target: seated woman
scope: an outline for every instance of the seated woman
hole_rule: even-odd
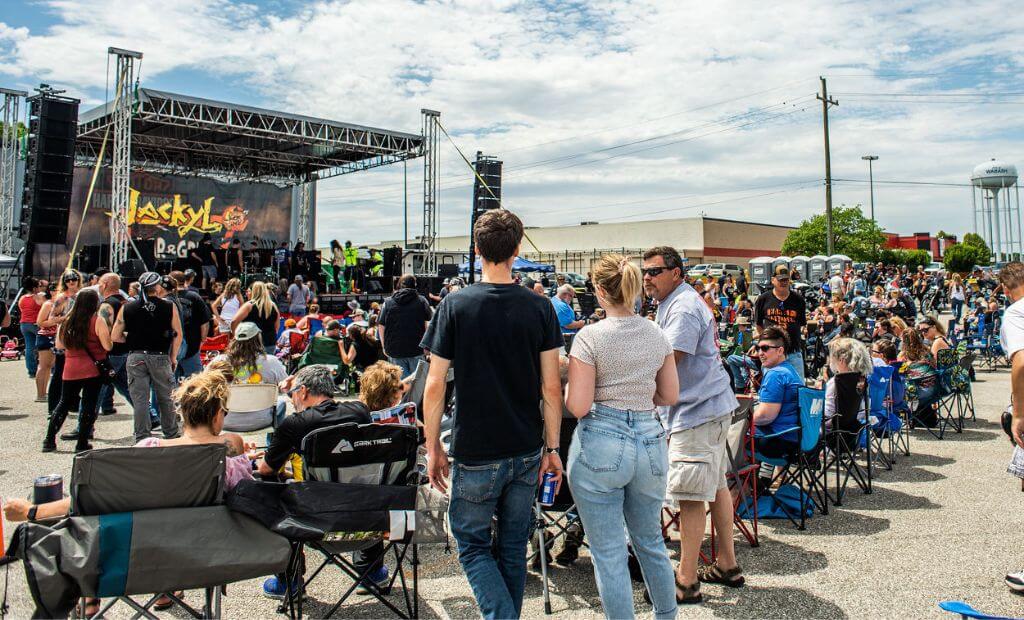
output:
[[[753,413],[753,423],[757,428],[755,439],[757,452],[767,457],[774,458],[786,456],[798,450],[799,401],[798,390],[804,385],[796,371],[786,359],[787,333],[783,330],[773,326],[762,331],[757,347],[757,355],[761,362],[762,373],[761,384],[758,394],[758,403]]]
[[[285,379],[288,374],[282,362],[272,355],[267,355],[264,348],[261,328],[254,323],[242,322],[236,328],[233,339],[224,353],[216,357],[211,363],[226,362],[231,368],[234,384],[266,384],[277,385]],[[283,418],[286,410],[286,402],[280,398],[275,406],[255,411],[229,411],[223,426],[229,431],[248,432],[278,424]]]
[[[342,353],[344,363],[353,365],[357,370],[361,371],[384,358],[381,344],[373,335],[372,331],[358,324],[353,324],[348,328],[346,342],[347,346],[343,346]]]
[[[299,319],[295,327],[303,332],[307,332],[310,337],[314,336],[317,334],[309,333],[311,320],[317,320],[324,324],[331,319],[330,315],[320,313],[320,306],[316,303],[312,303],[309,307],[306,315]]]
[[[930,350],[934,358],[938,359],[940,350],[951,348],[947,339],[945,330],[940,323],[928,315],[920,321],[918,326],[918,330],[921,335],[923,340],[930,343]]]
[[[321,364],[330,366],[332,370],[339,373],[346,362],[344,358],[345,350],[342,339],[340,322],[332,320],[326,324],[323,332],[311,339],[298,364],[300,369],[310,365]]]
[[[252,464],[241,437],[231,433],[222,433],[228,397],[228,384],[222,375],[212,372],[201,372],[193,375],[184,381],[175,392],[174,396],[183,419],[183,435],[171,440],[153,437],[141,440],[136,447],[167,447],[187,445],[224,444],[227,448],[227,457],[225,461],[225,491],[234,488],[241,480],[252,479]],[[70,507],[70,498],[38,505],[19,498],[8,498],[3,507],[5,517],[10,521],[43,520],[60,518],[68,514]],[[99,612],[99,599],[86,599],[86,615],[90,617]],[[157,601],[155,608],[161,610],[169,608],[173,604],[168,597]]]
[[[832,430],[832,419],[837,414],[835,376],[840,374],[857,373],[863,382],[872,374],[874,366],[869,351],[865,345],[859,341],[852,338],[838,338],[829,344],[829,367],[831,376],[825,385],[825,392],[824,417],[826,430]],[[866,412],[862,406],[858,414],[858,420],[862,422],[866,419]]]
[[[883,307],[886,305],[885,292],[881,286],[875,286],[872,294],[868,299],[869,302],[872,308],[878,309]]]
[[[909,384],[916,386],[917,407],[913,415],[914,419],[928,427],[933,428],[937,425],[937,413],[934,406],[939,397],[939,379],[934,356],[922,340],[918,330],[905,329],[902,336],[902,345],[901,358],[904,362],[903,373]]]

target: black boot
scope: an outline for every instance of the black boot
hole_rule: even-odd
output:
[[[68,414],[58,406],[50,416],[47,429],[42,448],[42,452],[54,452],[56,449],[56,437]]]
[[[75,451],[77,453],[92,449],[92,445],[87,442],[92,439],[97,415],[95,411],[81,414],[80,421],[81,422],[76,444]]]

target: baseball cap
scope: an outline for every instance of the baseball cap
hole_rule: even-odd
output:
[[[243,341],[249,340],[261,335],[261,330],[255,323],[249,322],[242,322],[237,327],[234,335],[236,340]]]
[[[296,322],[294,319],[290,318],[285,320],[285,327],[287,328],[291,328],[296,326]]]
[[[778,265],[774,270],[774,276],[781,280],[788,280],[790,277],[790,271],[788,267],[784,265]]]

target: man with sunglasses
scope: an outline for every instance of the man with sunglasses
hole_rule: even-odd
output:
[[[676,575],[677,601],[681,604],[701,603],[700,581],[724,584],[731,587],[743,586],[744,579],[735,557],[732,538],[733,506],[726,479],[728,464],[726,456],[727,433],[732,413],[738,405],[730,385],[730,378],[722,363],[717,340],[717,326],[711,310],[695,289],[683,280],[682,259],[674,248],[662,246],[649,249],[643,256],[643,280],[645,293],[658,301],[657,320],[672,346],[679,380],[680,392],[676,405],[658,408],[662,423],[670,434],[667,498],[679,502],[681,531],[681,561]],[[712,520],[718,533],[716,563],[698,570],[698,557],[706,526],[705,502],[710,503]]]
[[[754,305],[754,323],[759,333],[769,326],[774,325],[786,331],[788,338],[786,349],[787,359],[800,378],[804,379],[804,368],[802,330],[806,325],[806,302],[800,294],[790,289],[790,271],[785,265],[778,265],[774,271],[772,279],[772,289],[764,292],[758,297]]]
[[[758,435],[772,435],[791,429],[795,430],[770,438],[755,436],[758,452],[767,457],[783,457],[797,450],[798,434],[795,429],[799,420],[799,388],[803,386],[803,379],[799,376],[789,360],[786,351],[788,336],[784,330],[775,326],[769,326],[762,331],[755,349],[761,364],[762,378],[758,396],[758,404],[754,411],[752,421],[759,431]]]

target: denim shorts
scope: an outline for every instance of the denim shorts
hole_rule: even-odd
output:
[[[727,454],[728,430],[732,415],[726,415],[689,429],[673,432],[669,441],[669,469],[667,489],[667,498],[677,501],[698,501],[709,502],[714,500],[718,489],[727,488],[726,474],[729,466]]]
[[[52,350],[54,347],[54,336],[51,336],[39,334],[36,337],[36,349],[40,351],[48,350]]]

